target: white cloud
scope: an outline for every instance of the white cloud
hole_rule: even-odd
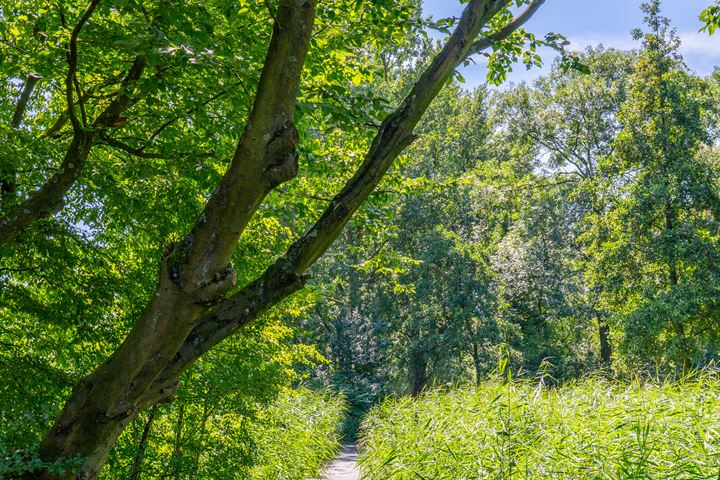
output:
[[[716,66],[720,65],[720,35],[710,36],[706,33],[694,32],[678,32],[682,43],[679,51],[683,56],[690,69],[700,75],[710,74]],[[568,38],[571,43],[570,48],[580,50],[601,44],[606,47],[622,50],[629,50],[639,48],[641,43],[633,41],[630,35],[586,35],[582,36],[572,36]]]
[[[679,32],[682,43],[680,52],[684,57],[689,68],[697,74],[702,76],[710,74],[716,65],[720,66],[720,35],[709,36],[705,33],[693,32]],[[572,36],[567,37],[571,44],[569,48],[575,50],[582,50],[587,47],[601,44],[606,47],[622,50],[629,50],[639,48],[641,43],[634,41],[629,34],[625,35],[609,35],[595,34]],[[516,84],[525,81],[532,81],[540,76],[548,73],[553,62],[556,52],[548,48],[544,48],[539,51],[544,62],[543,67],[526,70],[522,64],[513,65],[513,71],[508,74],[508,80],[499,87],[491,87],[494,88],[505,89],[510,87],[512,82]],[[459,69],[467,81],[466,87],[473,88],[484,83],[487,72],[484,59],[481,57],[478,63]]]
[[[637,47],[639,45],[628,36],[586,35],[581,36],[576,36],[567,38],[570,42],[570,48],[577,50],[582,50],[591,46],[596,46],[601,44],[606,47],[622,50],[629,50]]]
[[[698,55],[702,56],[713,57],[716,62],[720,63],[720,35],[710,36],[706,33],[694,32],[680,32],[679,34],[681,41],[680,53],[684,55]],[[580,50],[590,46],[596,46],[601,44],[606,47],[624,50],[628,50],[640,47],[640,43],[635,41],[628,35],[617,36],[595,35],[585,35],[583,36],[570,37],[571,47]]]
[[[707,33],[693,32],[682,32],[680,36],[682,43],[680,51],[683,55],[699,55],[713,57],[716,63],[720,63],[720,35],[709,36]]]

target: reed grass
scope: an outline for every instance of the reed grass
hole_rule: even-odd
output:
[[[417,399],[405,398],[387,401],[372,410],[362,425],[363,451],[361,462],[366,480],[433,479],[720,479],[720,382],[710,374],[674,382],[642,382],[620,383],[600,378],[589,378],[557,388],[547,388],[536,382],[491,380],[478,388],[428,392]]]
[[[328,392],[314,392],[304,389],[298,391],[291,391],[282,396],[254,425],[254,434],[258,456],[248,478],[252,480],[303,480],[318,475],[322,468],[335,454],[339,450],[340,442],[339,430],[345,413],[345,404],[344,399]]]

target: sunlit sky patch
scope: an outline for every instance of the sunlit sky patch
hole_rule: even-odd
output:
[[[562,33],[572,42],[572,47],[579,49],[598,44],[619,49],[630,49],[639,46],[631,39],[630,30],[642,26],[643,15],[639,7],[643,0],[548,0],[526,25],[527,29],[541,37],[549,32]],[[713,36],[698,32],[702,25],[698,18],[699,13],[712,2],[708,0],[665,0],[662,4],[663,14],[670,18],[682,40],[681,52],[690,69],[702,76],[710,74],[716,66],[720,66],[720,31]],[[435,19],[459,15],[463,7],[458,0],[423,0],[424,15],[432,15]],[[528,72],[523,65],[515,65],[507,80],[518,83],[524,80],[532,80],[548,70],[555,53],[544,49],[542,53],[545,65],[542,69],[534,68]],[[486,74],[484,58],[480,58],[477,64],[462,68],[461,72],[470,87],[484,83]]]

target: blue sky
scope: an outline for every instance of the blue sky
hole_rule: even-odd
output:
[[[643,0],[547,0],[537,13],[526,25],[527,29],[540,37],[549,32],[561,33],[569,39],[574,47],[581,49],[587,46],[600,44],[621,49],[629,49],[636,46],[630,35],[630,30],[642,25],[642,14],[639,7]],[[662,5],[664,15],[670,18],[684,42],[681,51],[689,68],[701,76],[712,72],[714,66],[720,66],[720,31],[712,37],[698,31],[701,25],[697,15],[713,0],[663,0]],[[423,0],[424,14],[439,18],[459,15],[462,9],[459,0]],[[553,51],[542,51],[545,68],[527,71],[523,65],[516,65],[508,76],[510,81],[517,82],[532,79],[543,73],[552,62]],[[477,64],[461,69],[462,75],[466,78],[468,86],[474,86],[484,82],[486,73],[483,67],[484,57],[480,57]]]

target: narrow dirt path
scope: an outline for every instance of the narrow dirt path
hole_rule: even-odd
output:
[[[339,453],[331,463],[327,466],[322,480],[361,480],[360,471],[357,464],[358,456],[356,445],[354,443],[344,445]]]

